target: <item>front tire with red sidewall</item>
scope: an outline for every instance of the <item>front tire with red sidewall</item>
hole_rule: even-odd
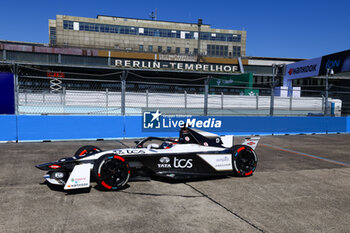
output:
[[[243,177],[247,176],[251,176],[255,170],[258,162],[256,153],[255,152],[251,147],[244,145],[238,145],[233,147],[232,160],[233,172],[234,170],[235,175]]]
[[[106,190],[118,190],[124,187],[127,183],[129,179],[130,175],[130,169],[126,159],[118,155],[112,154],[106,154],[98,159],[95,163],[93,169],[93,173],[95,177],[96,181],[100,186]]]

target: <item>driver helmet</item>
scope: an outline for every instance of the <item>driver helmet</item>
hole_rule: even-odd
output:
[[[165,141],[161,144],[160,148],[165,149],[171,149],[169,148],[173,147],[174,143],[175,145],[176,143]]]

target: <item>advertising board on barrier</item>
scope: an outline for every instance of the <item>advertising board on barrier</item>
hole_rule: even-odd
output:
[[[332,54],[325,56],[322,57],[322,60],[319,75],[326,75],[327,71],[327,69],[333,69],[334,73],[338,73],[350,71],[350,50]]]
[[[180,127],[187,126],[200,129],[206,130],[210,129],[214,131],[222,130],[223,123],[222,119],[219,119],[215,117],[192,116],[176,115],[167,115],[163,114],[158,110],[154,111],[144,111],[142,121],[142,131],[159,131],[176,132]]]
[[[312,59],[289,64],[286,66],[286,72],[285,77],[290,80],[291,79],[295,79],[309,77],[318,76],[320,68],[322,57],[318,57],[320,58],[316,58]]]
[[[333,69],[334,73],[346,72],[350,71],[350,50],[346,50],[338,53],[336,53],[321,57],[289,64],[286,67],[285,75],[283,81],[283,86],[291,87],[291,83],[290,80],[295,79],[311,77],[326,75],[328,69]]]
[[[253,73],[241,73],[243,74],[238,74],[230,76],[212,77],[209,82],[209,86],[223,87],[232,86],[245,86],[251,88],[253,87]]]

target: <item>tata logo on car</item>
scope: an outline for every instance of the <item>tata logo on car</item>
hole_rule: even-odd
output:
[[[174,168],[191,168],[193,167],[192,160],[193,159],[177,159],[175,156],[174,158]]]
[[[171,165],[169,164],[170,162],[170,158],[168,157],[161,157],[159,161],[160,163],[159,165],[158,163],[158,168],[171,168]]]
[[[161,163],[169,163],[170,162],[170,158],[168,157],[161,157],[160,160]]]

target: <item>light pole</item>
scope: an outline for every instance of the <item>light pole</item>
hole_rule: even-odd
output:
[[[270,116],[273,116],[274,114],[274,93],[275,81],[275,77],[277,73],[277,68],[276,64],[272,64],[272,78],[271,89],[270,106]]]
[[[327,116],[329,116],[329,112],[328,97],[329,86],[328,81],[329,75],[334,75],[334,73],[333,69],[327,69],[326,76],[326,80],[325,95],[325,111],[324,115]]]
[[[201,30],[200,29],[203,22],[203,21],[202,19],[198,19],[198,24],[197,22],[198,28],[198,42],[197,51],[198,49],[197,54],[197,63],[200,63],[200,34]]]

